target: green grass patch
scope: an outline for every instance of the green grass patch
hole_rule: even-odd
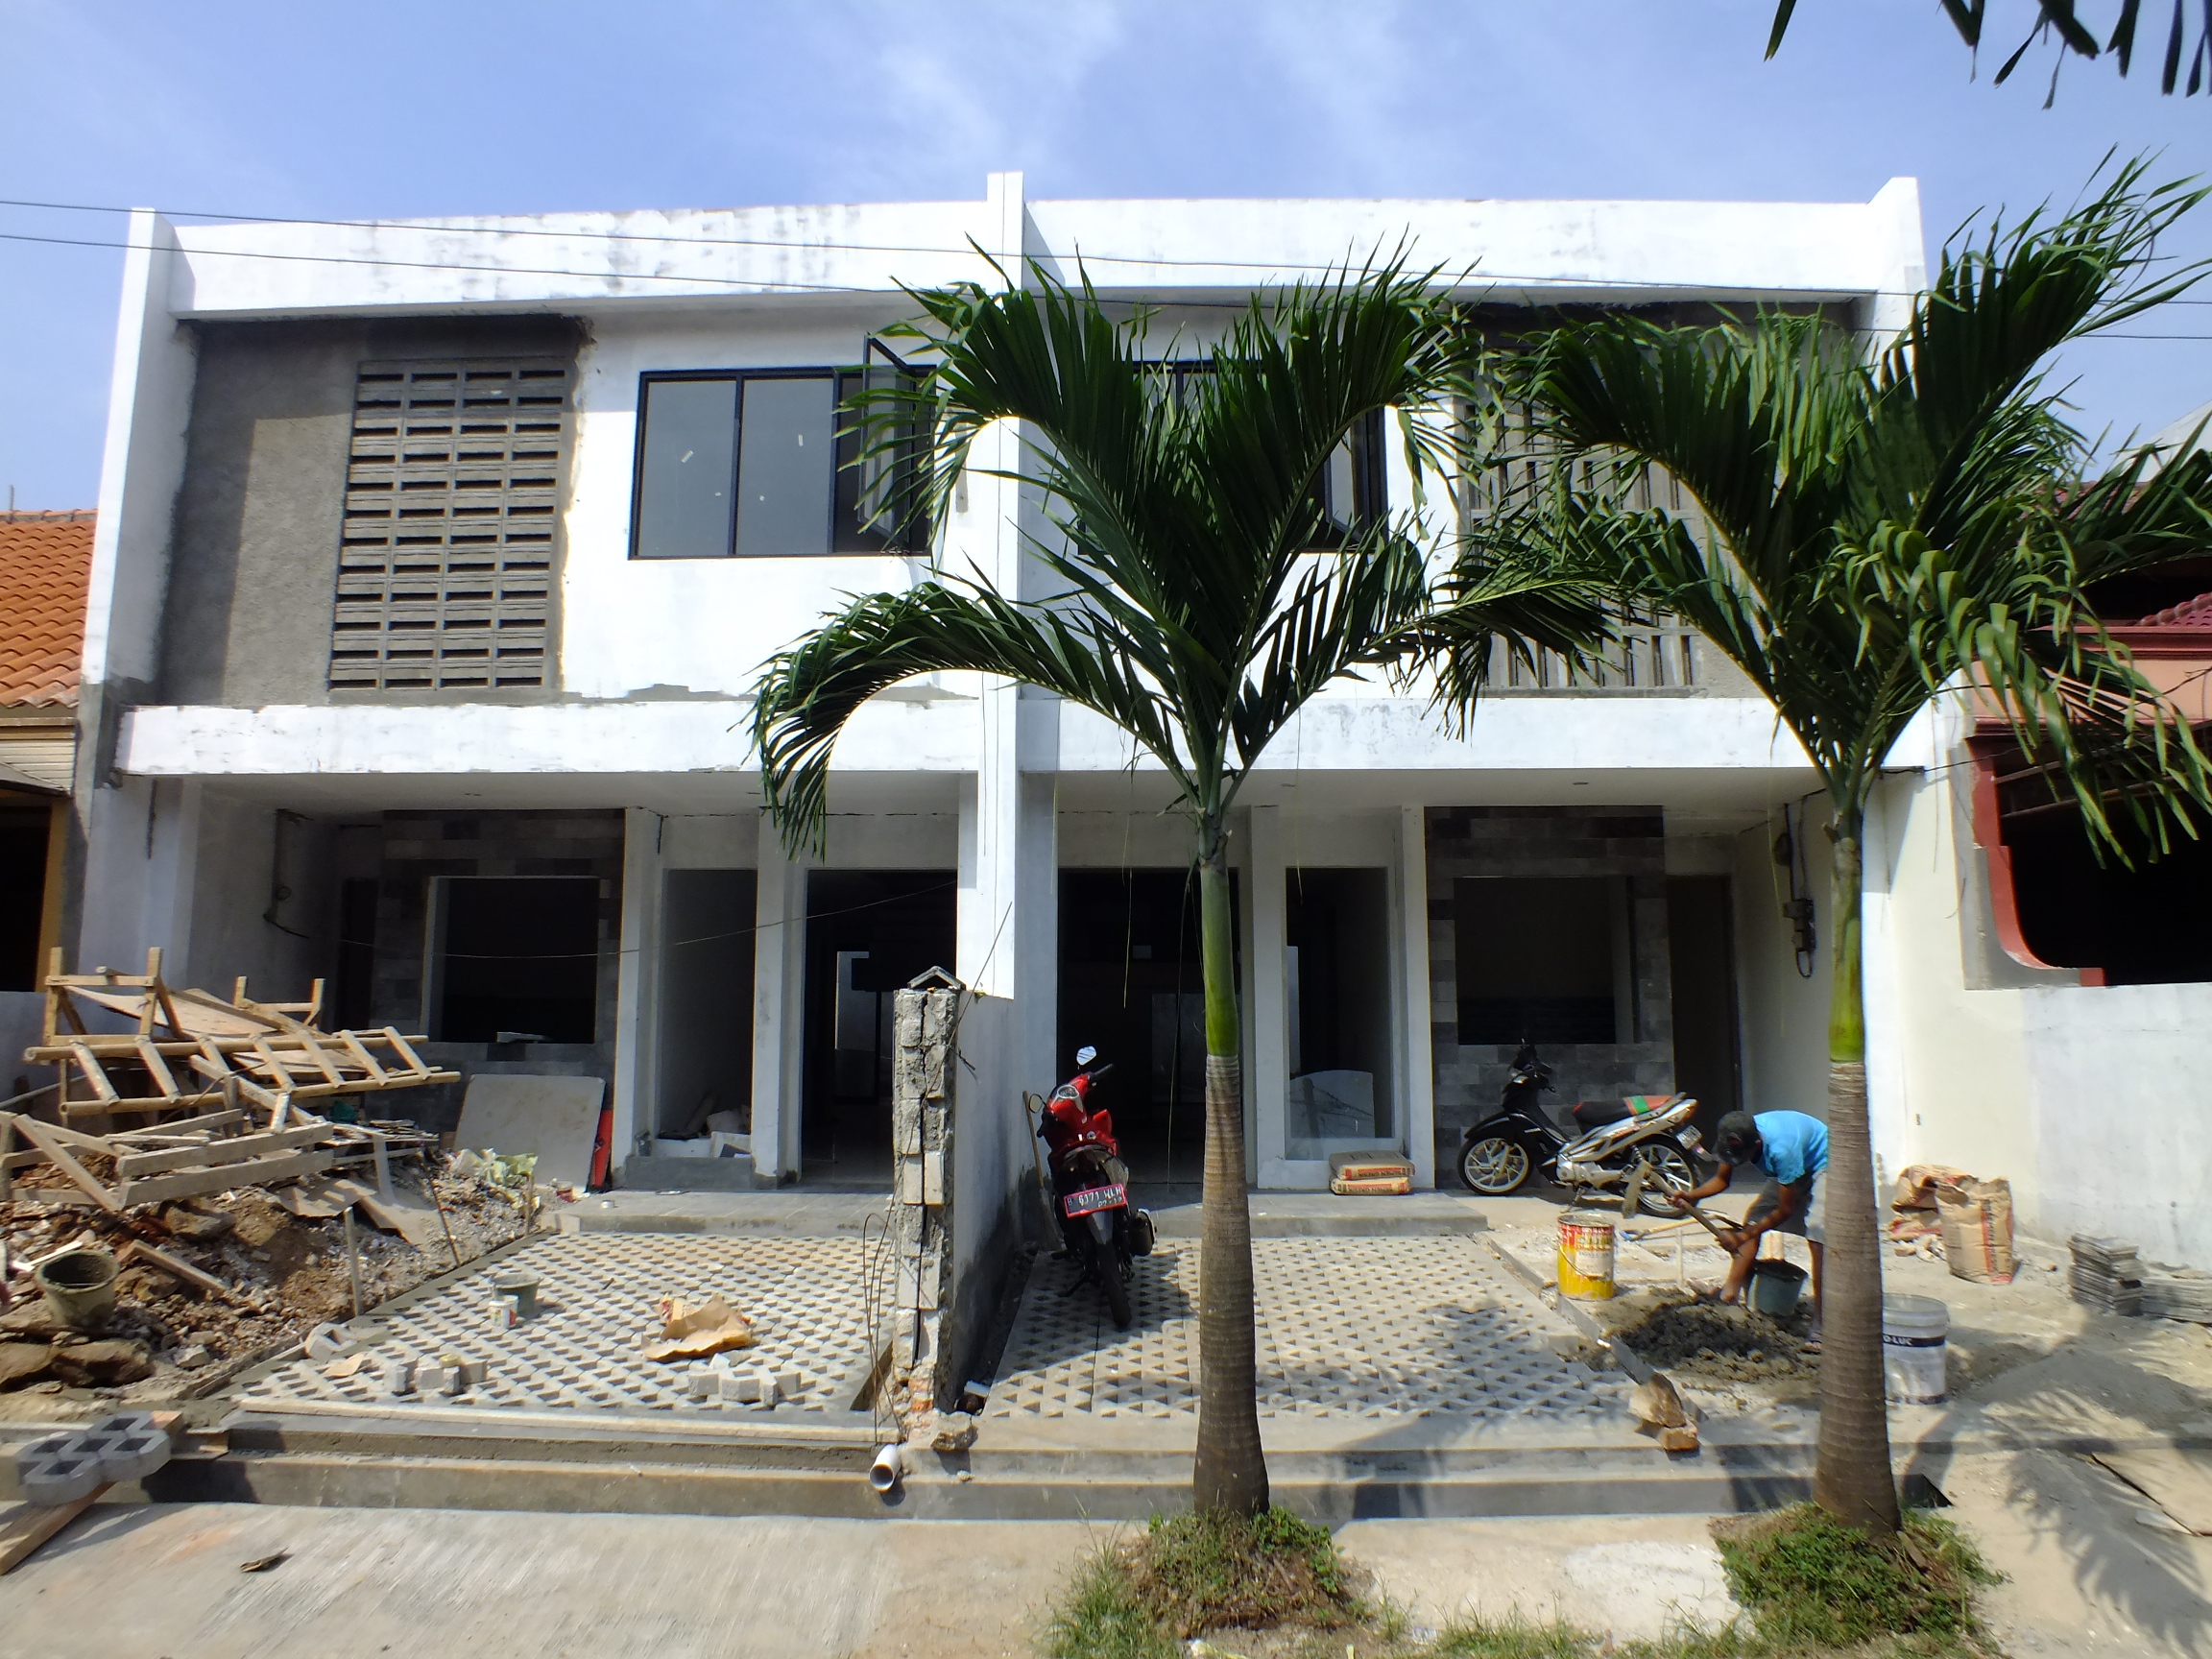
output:
[[[1046,1631],[1046,1651],[1055,1659],[1162,1659],[1180,1652],[1180,1640],[1217,1630],[1292,1626],[1310,1631],[1338,1630],[1359,1623],[1385,1629],[1395,1623],[1386,1610],[1367,1607],[1356,1594],[1355,1579],[1328,1529],[1275,1507],[1256,1517],[1190,1514],[1154,1517],[1144,1533],[1105,1545],[1080,1566]]]
[[[1290,1623],[1324,1630],[1350,1623],[1363,1612],[1352,1588],[1351,1575],[1329,1530],[1276,1506],[1256,1517],[1193,1514],[1153,1517],[1146,1532],[1125,1548],[1132,1589],[1181,1637],[1196,1636],[1213,1629],[1267,1627]]]
[[[1067,1594],[1045,1632],[1044,1650],[1052,1659],[1179,1659],[1181,1648],[1162,1618],[1147,1606],[1132,1585],[1123,1547],[1109,1542],[1080,1563]]]
[[[1779,1650],[1848,1646],[1882,1637],[1918,1638],[1914,1646],[1927,1652],[1974,1652],[1983,1630],[1973,1605],[1977,1591],[1999,1580],[1955,1526],[1925,1511],[1908,1510],[1901,1529],[1890,1538],[1875,1540],[1839,1523],[1814,1504],[1802,1504],[1771,1515],[1715,1523],[1714,1530],[1733,1595],[1750,1613],[1762,1641]]]

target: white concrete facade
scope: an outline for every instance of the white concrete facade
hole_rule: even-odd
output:
[[[1201,342],[1227,303],[1403,243],[1484,304],[1826,302],[1881,330],[1924,282],[1916,186],[1897,180],[1867,204],[1028,201],[1020,175],[1002,174],[973,203],[461,220],[391,225],[183,227],[139,214],[126,271],[85,668],[97,786],[89,791],[84,962],[128,962],[160,943],[200,981],[326,972],[308,944],[252,922],[266,897],[271,808],[343,828],[387,812],[619,811],[623,830],[612,1067],[617,1161],[657,1127],[657,1021],[666,949],[685,931],[664,902],[671,872],[752,872],[755,910],[749,1092],[758,1175],[784,1180],[802,1167],[809,871],[944,870],[957,890],[951,968],[978,996],[965,1027],[960,1178],[969,1192],[1006,1190],[1028,1159],[1018,1091],[1048,1086],[1061,1057],[1059,900],[1067,871],[1179,869],[1190,855],[1157,770],[1102,720],[1011,685],[954,676],[898,688],[868,709],[837,748],[827,856],[790,858],[764,824],[745,731],[757,665],[851,592],[908,587],[929,567],[913,555],[641,561],[629,556],[641,373],[851,365],[870,336],[911,312],[901,286],[996,281],[1025,258],[1070,277],[1082,267],[1110,298],[1152,300]],[[162,697],[172,515],[192,438],[197,344],[222,329],[519,317],[577,318],[581,334],[560,517],[558,681],[539,699],[324,697],[252,706]],[[1432,983],[1430,808],[1640,808],[1665,815],[1665,873],[1727,880],[1743,1098],[1819,1111],[1826,969],[1799,980],[1768,890],[1776,813],[1814,787],[1806,759],[1746,685],[1720,673],[1687,688],[1501,693],[1455,738],[1415,700],[1358,682],[1331,688],[1270,751],[1241,798],[1236,829],[1252,1179],[1264,1186],[1320,1186],[1327,1164],[1289,1147],[1286,882],[1302,870],[1378,871],[1387,900],[1385,1117],[1425,1182],[1441,1179],[1434,1032],[1451,1006]],[[1037,506],[989,475],[986,453],[940,531],[935,559],[1025,591]],[[987,1203],[961,1210],[967,1252],[1005,1220]],[[1885,1148],[1901,1156],[1903,1085],[1885,1085]],[[982,442],[1008,465],[1021,435],[999,430]]]

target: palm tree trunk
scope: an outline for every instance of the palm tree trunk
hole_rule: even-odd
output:
[[[1839,814],[1833,861],[1833,979],[1830,1021],[1829,1162],[1825,1174],[1827,1235],[1824,1262],[1824,1337],[1820,1370],[1820,1429],[1814,1492],[1815,1501],[1839,1521],[1880,1536],[1895,1531],[1900,1517],[1887,1435],[1882,1355],[1882,1275],[1867,1101],[1861,918],[1863,815],[1854,808]]]
[[[1198,1510],[1258,1515],[1269,1505],[1269,1488],[1256,1413],[1256,1313],[1244,1152],[1239,1021],[1236,993],[1225,838],[1217,825],[1208,825],[1200,854],[1201,952],[1207,1043],[1199,1325],[1199,1418],[1193,1479],[1193,1504]]]

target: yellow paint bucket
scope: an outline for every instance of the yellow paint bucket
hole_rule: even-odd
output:
[[[1579,1300],[1602,1300],[1614,1297],[1616,1235],[1615,1220],[1605,1213],[1570,1209],[1560,1220],[1557,1281],[1563,1295]]]

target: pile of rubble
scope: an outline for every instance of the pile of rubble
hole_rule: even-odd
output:
[[[230,1001],[164,985],[156,950],[144,975],[48,974],[44,1038],[24,1058],[57,1068],[57,1082],[11,1101],[0,1121],[0,1390],[147,1402],[205,1395],[234,1373],[297,1342],[315,1324],[370,1308],[517,1237],[539,1219],[541,1195],[528,1159],[443,1153],[437,1140],[404,1119],[368,1118],[361,1107],[400,1089],[458,1079],[426,1065],[397,1030],[326,1032],[316,1027],[322,983],[303,1003],[255,1003],[240,981]],[[74,1253],[89,1253],[96,1278],[112,1271],[113,1307],[69,1312],[49,1295],[38,1269]]]
[[[488,1178],[484,1160],[432,1151],[395,1175],[395,1207],[352,1205],[361,1216],[401,1214],[417,1238],[373,1225],[355,1227],[350,1256],[339,1205],[349,1184],[316,1180],[272,1190],[245,1188],[111,1214],[68,1202],[69,1193],[42,1169],[18,1180],[0,1230],[10,1305],[0,1315],[0,1393],[14,1391],[146,1404],[205,1395],[241,1370],[299,1343],[316,1323],[350,1316],[356,1262],[364,1311],[521,1236],[537,1216],[538,1194]],[[117,1260],[116,1306],[94,1332],[74,1331],[55,1316],[35,1283],[35,1265],[68,1249],[107,1251]],[[429,1229],[414,1223],[418,1212],[430,1215]]]

